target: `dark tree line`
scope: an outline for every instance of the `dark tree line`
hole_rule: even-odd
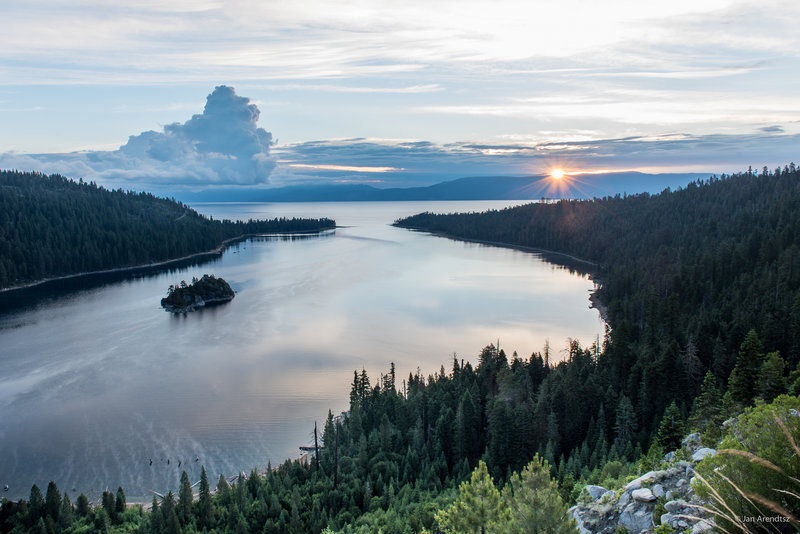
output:
[[[0,289],[46,278],[113,268],[126,267],[164,261],[214,249],[226,240],[249,234],[284,232],[313,231],[335,227],[334,221],[327,219],[275,219],[267,221],[220,221],[207,218],[179,202],[156,197],[149,193],[105,189],[92,182],[75,181],[56,175],[0,170]]]

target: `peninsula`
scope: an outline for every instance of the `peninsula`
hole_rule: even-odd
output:
[[[157,265],[219,250],[225,244],[248,236],[281,233],[312,233],[335,228],[335,221],[328,219],[279,218],[243,221],[217,220],[199,213],[190,207],[173,199],[159,198],[149,193],[106,189],[92,182],[76,181],[58,175],[0,170],[0,291],[25,287],[49,280],[79,275]]]

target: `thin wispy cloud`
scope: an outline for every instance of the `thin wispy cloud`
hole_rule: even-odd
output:
[[[663,48],[681,43],[692,43],[695,50],[708,45],[722,45],[736,49],[747,48],[769,52],[795,50],[796,39],[774,31],[754,37],[752,27],[785,26],[787,15],[798,11],[787,3],[765,3],[758,11],[748,10],[730,0],[712,0],[700,3],[667,1],[590,3],[574,1],[547,3],[505,0],[488,10],[484,2],[442,0],[434,10],[425,2],[346,4],[320,0],[300,3],[208,2],[199,10],[190,2],[174,2],[168,10],[150,3],[86,2],[66,5],[55,0],[34,2],[6,2],[0,40],[10,75],[21,69],[30,79],[39,76],[42,83],[59,83],[65,70],[101,75],[104,69],[125,73],[121,78],[138,77],[140,81],[184,81],[193,75],[206,76],[211,68],[233,79],[269,78],[277,74],[286,78],[338,76],[347,77],[447,64],[510,64],[540,59],[555,58],[598,61],[596,56],[626,50],[632,64],[642,43]],[[30,30],[35,24],[37,39],[30,40]],[[735,31],[746,26],[749,32]]]
[[[340,171],[362,173],[375,173],[398,172],[403,170],[402,168],[392,167],[359,166],[345,165],[321,164],[304,164],[290,163],[286,165],[291,168],[302,169],[307,169],[329,171]]]
[[[409,94],[439,92],[445,90],[440,84],[424,84],[402,87],[371,87],[324,84],[272,84],[268,89],[275,90],[286,90],[311,91],[341,93],[373,93],[396,94]]]

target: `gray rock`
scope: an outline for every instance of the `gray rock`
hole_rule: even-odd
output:
[[[627,528],[630,533],[638,533],[650,529],[653,524],[653,520],[652,513],[643,508],[630,510],[631,506],[630,506],[620,515],[619,524]]]
[[[656,500],[657,498],[652,491],[648,488],[640,488],[632,492],[632,496],[634,500],[641,502],[651,502]]]
[[[648,472],[628,484],[624,490],[607,490],[599,486],[588,486],[580,504],[570,510],[570,516],[575,518],[581,534],[612,534],[618,526],[626,528],[630,534],[641,534],[652,533],[656,523],[668,525],[677,532],[692,532],[696,534],[710,534],[714,530],[713,521],[695,526],[696,522],[681,516],[702,513],[691,506],[699,504],[691,489],[689,479],[694,474],[691,462],[681,461],[672,464],[665,470]],[[663,499],[665,510],[657,521],[653,516],[656,499]]]
[[[692,534],[698,534],[707,532],[712,531],[715,525],[712,520],[704,520],[696,523],[692,530]]]
[[[568,510],[568,514],[576,521],[578,529],[580,534],[592,534],[589,530],[584,527],[583,522],[583,518],[580,513],[579,506],[574,506]]]
[[[605,488],[595,485],[587,485],[584,489],[589,495],[593,501],[597,501],[600,497],[609,491]]]
[[[667,502],[664,506],[668,513],[675,513],[685,508],[688,503],[682,499]]]
[[[664,471],[651,471],[641,476],[627,484],[624,491],[632,491],[640,488],[644,486],[646,482],[652,482],[668,476],[668,473]]]
[[[696,432],[688,435],[682,440],[681,445],[687,448],[692,452],[697,449],[701,446],[700,433]]]
[[[674,459],[676,455],[676,451],[671,451],[667,453],[666,453],[664,457],[664,460],[668,462],[672,462]]]
[[[704,447],[699,449],[692,454],[692,462],[698,462],[709,456],[713,456],[716,455],[716,450]]]
[[[722,425],[724,427],[722,428],[727,428],[732,425],[735,424],[736,420],[735,416],[724,421]]]

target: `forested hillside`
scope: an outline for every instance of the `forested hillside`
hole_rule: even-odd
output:
[[[697,395],[705,370],[711,370],[720,384],[726,384],[737,361],[737,352],[750,329],[755,330],[765,352],[778,351],[792,369],[800,358],[800,174],[793,165],[758,175],[750,172],[694,183],[679,191],[585,201],[562,201],[551,204],[533,204],[489,213],[448,215],[421,214],[396,222],[400,226],[444,233],[451,236],[566,252],[598,263],[598,275],[603,285],[597,294],[608,309],[611,330],[610,343],[601,358],[603,371],[633,402],[642,429],[652,430],[667,403]]]
[[[119,190],[109,191],[92,183],[76,182],[61,176],[0,170],[0,289],[46,278],[85,272],[160,262],[214,249],[225,240],[248,234],[296,231],[311,231],[335,227],[332,220],[282,219],[243,222],[217,221],[204,217],[181,203],[156,197],[151,194]]]
[[[722,421],[756,403],[771,402],[782,393],[799,394],[800,278],[797,247],[800,231],[800,173],[788,167],[775,173],[748,173],[691,184],[683,190],[659,194],[530,205],[482,214],[436,216],[427,213],[398,222],[401,226],[443,232],[453,236],[555,250],[596,261],[603,284],[601,296],[609,308],[610,329],[601,344],[583,348],[576,343],[519,357],[489,345],[470,363],[457,359],[434,375],[396,377],[393,366],[373,384],[364,372],[354,372],[348,413],[336,419],[330,414],[321,431],[319,463],[286,462],[276,469],[239,478],[232,485],[220,478],[215,496],[202,480],[198,497],[192,498],[189,478],[182,479],[178,496],[153,501],[158,513],[124,512],[118,503],[124,492],[108,493],[98,508],[66,504],[54,484],[45,499],[36,487],[28,501],[5,502],[0,512],[0,531],[61,533],[99,531],[163,533],[218,532],[386,532],[566,532],[572,528],[563,513],[586,483],[620,488],[627,476],[656,468],[687,432],[696,431],[712,446],[723,433]],[[765,413],[743,434],[748,440],[768,427]]]

